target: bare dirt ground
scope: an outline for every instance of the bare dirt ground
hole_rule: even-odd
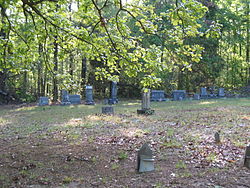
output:
[[[100,114],[101,105],[89,106],[84,105],[68,106],[54,106],[38,107],[34,105],[26,106],[0,106],[0,187],[124,187],[184,187],[243,188],[250,187],[250,170],[243,166],[243,160],[246,146],[250,143],[250,99],[220,99],[220,100],[169,102],[152,103],[152,108],[156,111],[155,115],[149,116],[136,115],[136,109],[140,108],[138,101],[130,101],[122,102],[115,107],[115,115],[109,116]],[[155,172],[139,173],[135,170],[136,166],[137,152],[146,141],[151,146],[155,160]],[[215,132],[220,132],[221,143],[215,144],[214,137]]]

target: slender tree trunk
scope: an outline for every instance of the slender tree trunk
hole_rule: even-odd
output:
[[[86,77],[87,67],[86,58],[83,57],[82,59],[81,74],[81,93],[83,97],[85,94],[85,89],[86,81]]]
[[[42,69],[43,65],[42,60],[42,45],[43,44],[39,43],[38,50],[39,54],[38,65],[38,71],[37,86],[37,94],[39,98],[41,96],[42,80]]]
[[[58,36],[54,36],[54,69],[53,84],[53,102],[56,102],[58,99],[58,82],[57,78],[58,68]]]
[[[246,30],[247,34],[246,45],[246,61],[249,65],[250,61],[250,19],[249,21],[250,17],[250,4],[247,0],[246,2],[247,6],[246,16],[247,14],[246,18],[247,16],[247,26]],[[248,86],[250,83],[250,76],[249,74],[250,70],[250,66],[248,69]]]

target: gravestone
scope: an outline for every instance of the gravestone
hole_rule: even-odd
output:
[[[69,96],[68,91],[64,90],[62,90],[61,93],[61,105],[70,105],[71,103],[69,99]]]
[[[173,95],[173,99],[174,101],[178,101],[186,99],[186,91],[184,90],[174,90],[172,94]]]
[[[218,97],[225,97],[225,92],[224,88],[219,88],[218,95]]]
[[[111,82],[110,91],[110,95],[109,102],[107,103],[112,104],[117,104],[118,103],[117,94],[117,82]]]
[[[72,104],[80,104],[81,102],[81,100],[80,95],[68,95],[69,97],[69,102]]]
[[[211,98],[216,98],[217,96],[216,92],[215,91],[215,87],[213,86],[209,88],[210,94],[208,95],[210,99]]]
[[[86,86],[86,100],[85,104],[90,105],[94,105],[95,104],[93,98],[93,87],[91,86]]]
[[[155,111],[150,108],[150,89],[147,89],[147,92],[143,92],[142,95],[142,105],[141,109],[138,109],[137,112],[139,114],[152,115],[154,112]]]
[[[47,97],[40,97],[39,100],[39,104],[37,105],[42,106],[49,105],[49,98]]]
[[[194,94],[193,99],[196,100],[200,100],[200,94]]]
[[[220,140],[220,136],[219,132],[216,132],[214,136],[215,138],[215,143],[217,143],[217,144],[221,142]]]
[[[245,157],[244,162],[244,166],[250,169],[250,146],[249,144],[246,148]]]
[[[163,90],[152,90],[151,95],[151,101],[166,101],[165,94]]]
[[[200,91],[200,95],[201,99],[207,99],[208,97],[207,89],[205,88],[201,88]]]
[[[148,145],[149,144],[145,143],[138,152],[137,161],[137,171],[140,172],[147,172],[154,171],[154,161],[152,151]]]
[[[113,106],[105,106],[103,107],[102,108],[102,113],[105,114],[114,114],[114,110]]]

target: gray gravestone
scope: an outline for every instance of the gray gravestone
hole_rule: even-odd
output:
[[[218,97],[225,97],[225,92],[224,88],[219,88],[218,95]]]
[[[117,94],[117,82],[111,82],[110,91],[109,105],[110,104],[117,104],[118,103]]]
[[[40,97],[39,100],[39,104],[37,105],[42,106],[49,105],[49,98],[47,97]]]
[[[61,93],[61,105],[70,105],[71,103],[69,100],[69,96],[68,91],[64,90],[62,90]]]
[[[80,104],[81,102],[80,95],[68,95],[69,97],[69,102],[72,104]]]
[[[200,90],[201,94],[200,92],[200,97],[203,99],[207,99],[208,97],[207,89],[205,88],[201,88]]]
[[[217,144],[221,142],[220,140],[220,136],[219,132],[216,132],[214,136],[215,138],[215,143],[217,143]]]
[[[186,99],[186,91],[184,90],[174,90],[172,94],[173,96],[173,100],[176,101],[182,100]]]
[[[193,99],[196,100],[200,100],[200,95],[198,94],[194,94]]]
[[[93,87],[91,86],[86,86],[86,100],[85,104],[90,105],[94,105],[95,104],[93,98]]]
[[[165,94],[163,90],[152,90],[151,95],[151,101],[166,101]]]
[[[245,157],[244,162],[244,166],[250,169],[250,146],[249,144],[246,148]]]
[[[114,110],[113,106],[105,106],[103,107],[102,108],[102,113],[105,114],[114,114]]]
[[[145,143],[138,152],[137,161],[137,168],[138,172],[147,172],[154,171],[154,161],[152,151],[148,145],[148,144]]]
[[[150,89],[147,89],[147,92],[143,92],[142,95],[142,106],[140,110],[138,108],[137,113],[140,114],[150,115],[154,113],[154,109],[153,111],[150,107]]]

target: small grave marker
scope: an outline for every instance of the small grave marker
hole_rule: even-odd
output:
[[[102,108],[102,113],[105,114],[114,114],[114,110],[113,106],[105,106],[103,107]]]
[[[200,92],[200,97],[203,99],[207,99],[208,97],[207,89],[205,88],[201,88],[200,90],[201,94]]]
[[[148,145],[149,144],[145,143],[138,152],[137,161],[137,171],[140,172],[147,172],[154,171],[154,161],[152,151]]]
[[[85,104],[90,105],[94,105],[95,104],[93,98],[93,87],[91,86],[86,86],[86,100]]]
[[[182,100],[186,99],[186,91],[184,90],[174,90],[172,94],[173,96],[173,100],[176,101]]]
[[[80,95],[68,95],[69,97],[69,102],[72,104],[80,104],[81,102]]]
[[[194,94],[193,99],[196,100],[200,100],[200,95],[198,94]]]
[[[244,166],[250,169],[250,146],[249,144],[246,148],[245,157],[244,162]]]
[[[219,88],[218,95],[218,97],[225,97],[225,92],[224,88]]]
[[[137,112],[139,114],[151,115],[154,114],[154,109],[153,111],[150,107],[150,89],[147,89],[147,92],[143,92],[142,95],[142,109],[138,109]]]
[[[220,136],[219,132],[216,132],[214,136],[215,138],[215,143],[217,143],[217,144],[221,142],[220,137]]]
[[[40,97],[39,100],[39,104],[37,105],[42,106],[49,105],[49,98],[47,97]]]
[[[163,90],[152,90],[151,95],[151,101],[166,101],[165,94]]]
[[[68,91],[64,90],[62,90],[61,93],[61,105],[70,105],[71,103],[69,100],[69,96]]]

